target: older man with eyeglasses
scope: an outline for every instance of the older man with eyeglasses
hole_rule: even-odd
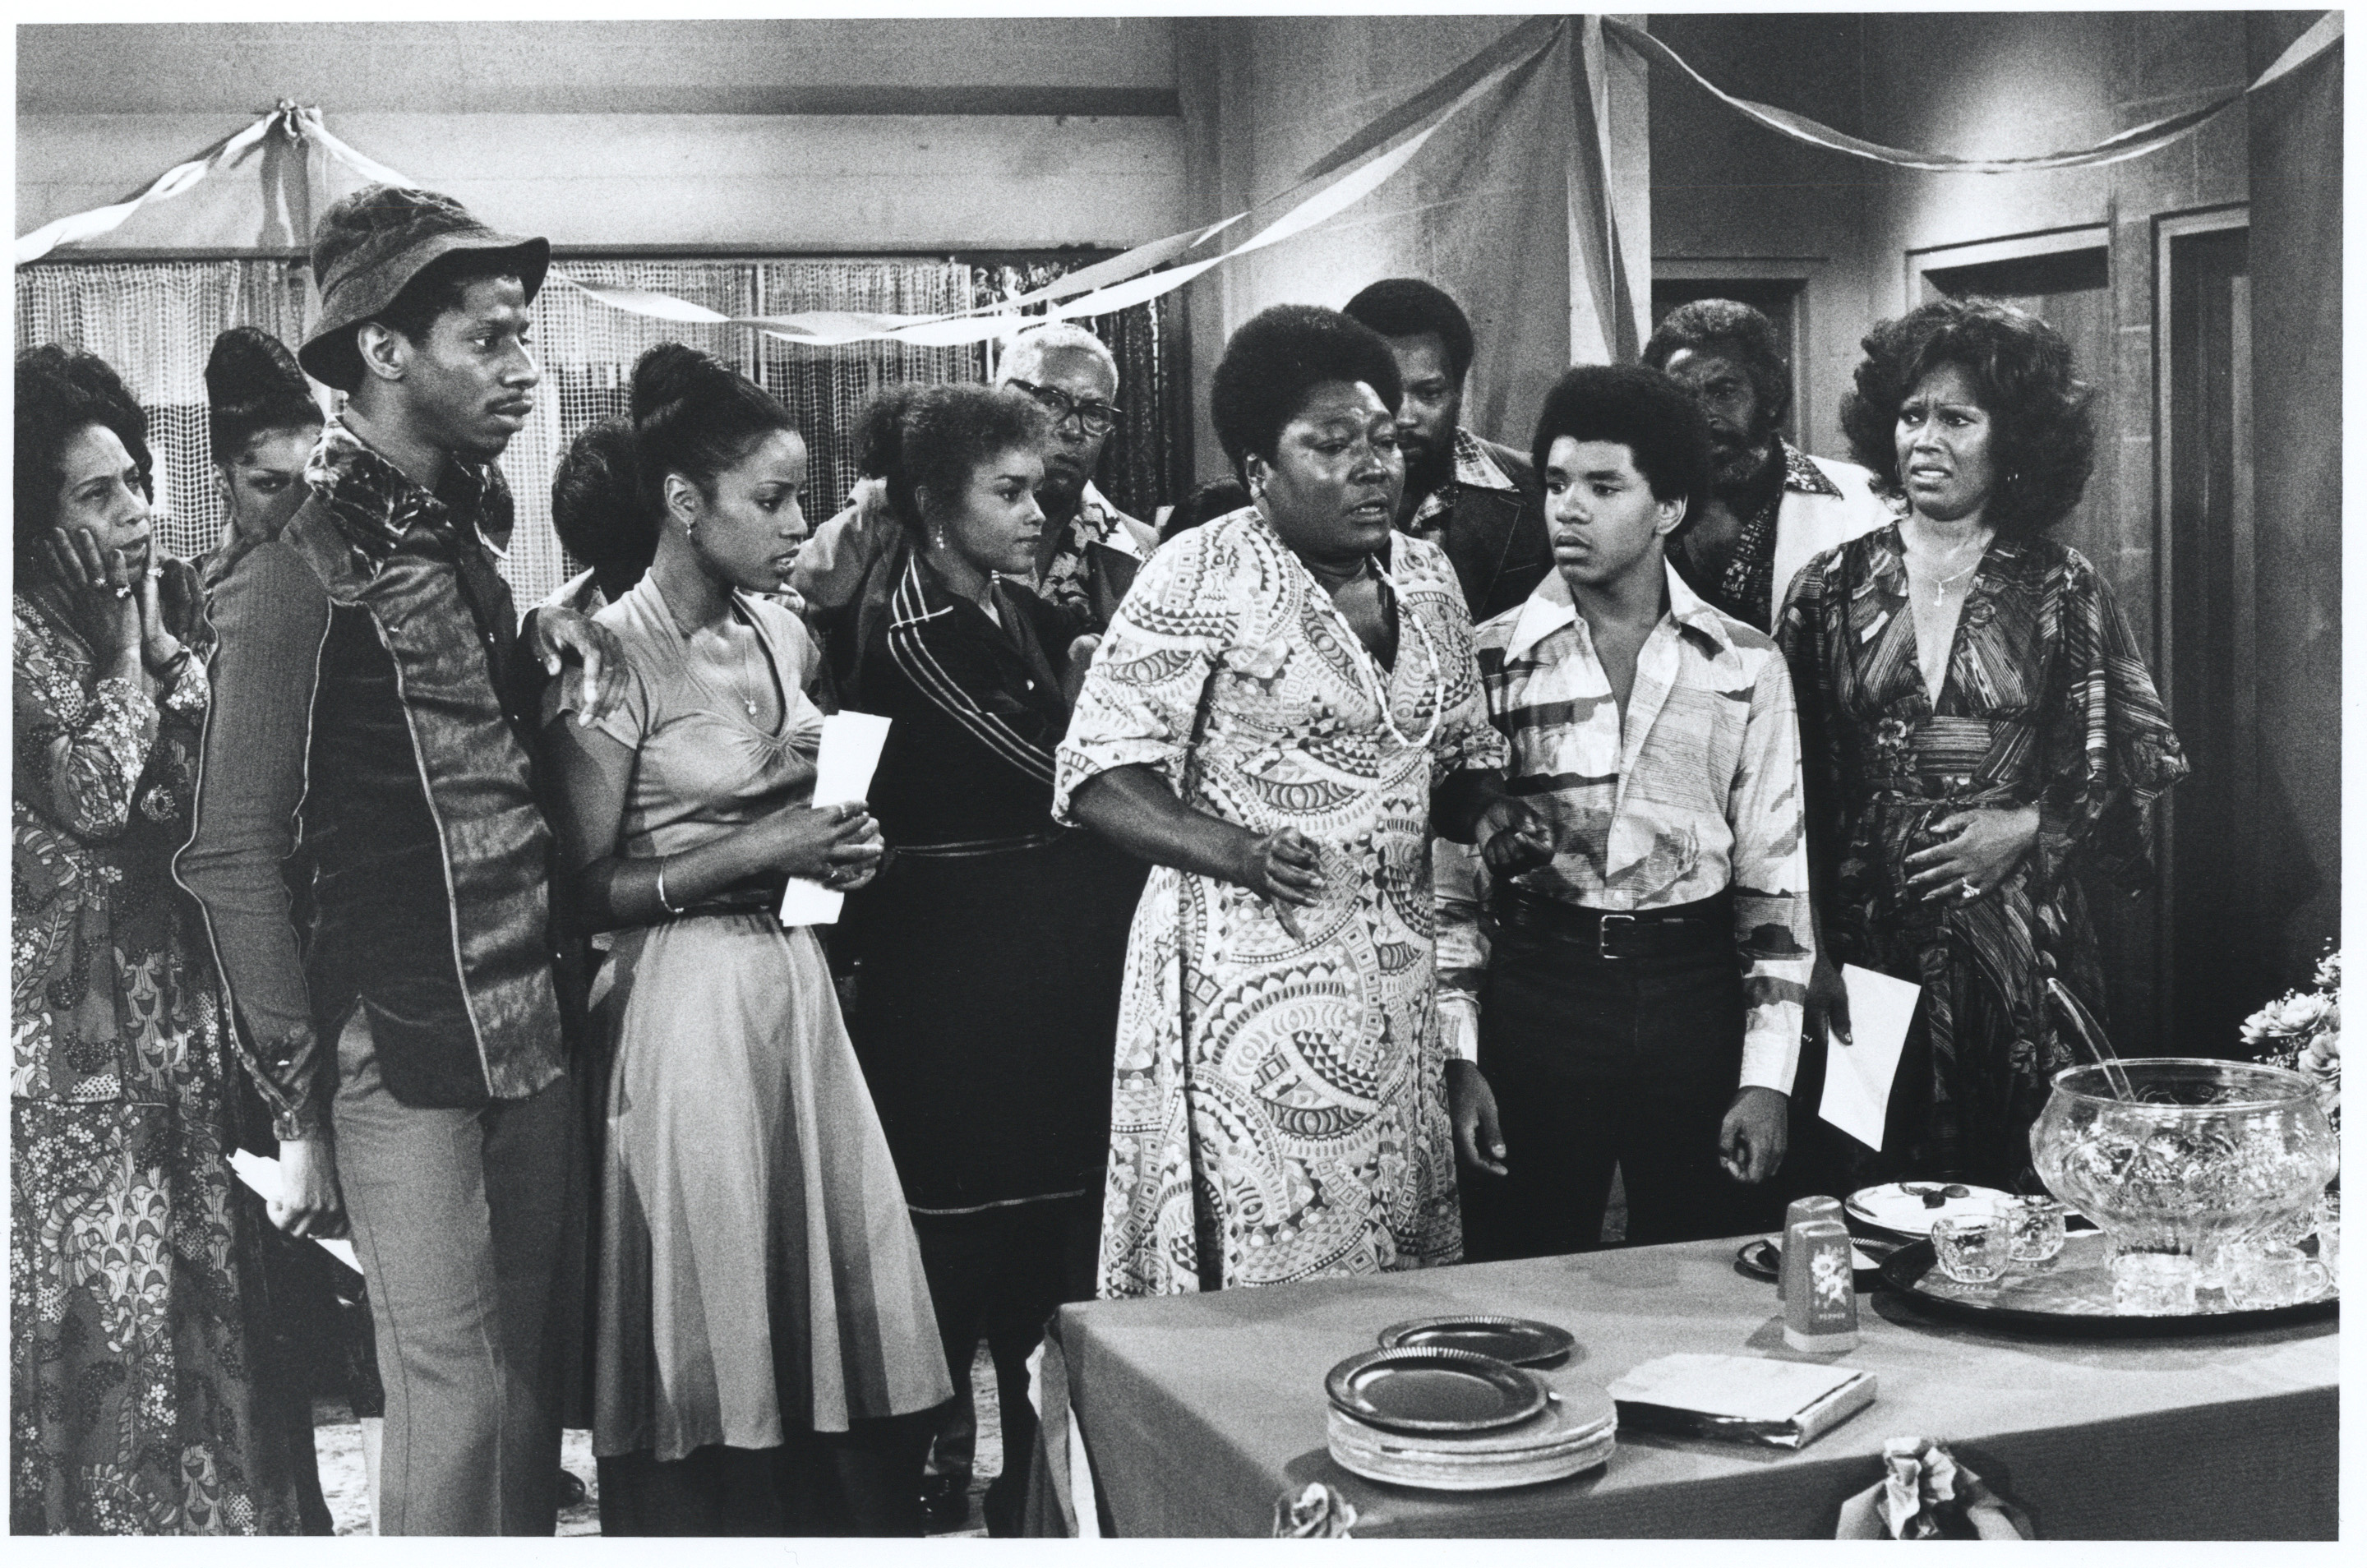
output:
[[[1120,416],[1117,366],[1109,348],[1090,331],[1058,321],[1027,329],[1010,344],[997,370],[997,383],[1025,392],[1043,405],[1053,418],[1053,432],[1044,452],[1045,476],[1035,495],[1047,520],[1029,586],[1054,606],[1079,612],[1082,630],[1099,633],[1106,625],[1158,538],[1154,529],[1114,507],[1091,480],[1104,446]],[[799,552],[791,581],[817,638],[831,652],[833,673],[844,682],[853,651],[866,646],[870,617],[883,612],[896,572],[874,570],[896,549],[901,533],[872,480],[860,483],[847,507],[819,528]]]

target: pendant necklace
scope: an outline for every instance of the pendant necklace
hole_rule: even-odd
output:
[[[1970,565],[1944,577],[1934,577],[1932,582],[1933,603],[1935,606],[1942,605],[1947,587],[1976,570],[1981,562],[1977,557]],[[1958,545],[1947,551],[1943,558],[1954,559],[1968,547],[1977,542],[1982,544],[1985,551],[1987,542],[1976,536],[1961,541]]]

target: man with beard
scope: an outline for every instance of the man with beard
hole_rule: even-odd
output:
[[[213,590],[218,641],[191,840],[176,859],[177,878],[200,904],[250,1072],[272,1110],[283,1185],[271,1217],[297,1237],[351,1230],[368,1282],[386,1401],[378,1512],[381,1534],[551,1534],[561,1463],[552,1291],[562,1239],[572,1117],[548,941],[551,839],[533,793],[524,663],[581,657],[587,708],[613,707],[622,654],[611,632],[566,609],[547,612],[520,649],[512,599],[494,565],[511,533],[512,502],[495,461],[532,412],[538,374],[527,343],[549,243],[493,233],[447,196],[374,185],[329,208],[312,241],[322,320],[297,356],[311,377],[349,395],[305,464],[306,497],[276,537],[253,543]],[[300,930],[287,874],[292,869],[309,893]]]
[[[1054,432],[1044,451],[1045,477],[1035,496],[1047,519],[1030,587],[1050,604],[1074,613],[1080,631],[1097,633],[1106,626],[1143,560],[1158,544],[1156,530],[1114,507],[1091,480],[1117,417],[1118,370],[1111,351],[1092,332],[1061,321],[1020,333],[1002,355],[995,381],[1034,397],[1051,415]],[[860,482],[846,507],[819,527],[799,552],[791,581],[809,625],[827,650],[842,689],[851,689],[852,664],[900,575],[901,528],[889,513],[876,475]]]
[[[1528,457],[1471,434],[1460,423],[1465,380],[1474,355],[1474,334],[1465,313],[1451,297],[1427,281],[1394,277],[1370,285],[1347,303],[1343,312],[1388,340],[1399,364],[1405,396],[1395,418],[1407,476],[1397,518],[1399,529],[1440,544],[1456,570],[1474,625],[1522,603],[1554,567],[1542,496]]]
[[[1771,631],[1791,580],[1812,557],[1892,521],[1893,513],[1874,490],[1874,475],[1855,465],[1807,456],[1777,434],[1792,400],[1789,372],[1770,318],[1751,307],[1727,299],[1701,299],[1680,306],[1663,320],[1643,350],[1646,366],[1664,371],[1692,393],[1711,429],[1712,489],[1669,552],[1670,562],[1703,599],[1761,631]]]

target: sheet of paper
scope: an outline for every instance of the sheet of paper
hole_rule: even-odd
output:
[[[284,1189],[278,1160],[243,1149],[233,1149],[228,1157],[234,1171],[246,1185],[267,1201],[277,1200]],[[313,1237],[316,1244],[357,1274],[362,1272],[351,1243],[347,1239]]]
[[[1852,964],[1844,964],[1841,972],[1849,998],[1852,1040],[1846,1045],[1828,1035],[1826,1079],[1818,1111],[1820,1118],[1874,1150],[1883,1147],[1887,1102],[1920,987]]]
[[[1738,1419],[1773,1422],[1792,1419],[1859,1374],[1852,1368],[1738,1355],[1680,1353],[1661,1357],[1635,1368],[1607,1387],[1614,1399]]]
[[[885,716],[843,711],[824,717],[817,759],[813,806],[823,807],[866,798],[891,722]],[[785,927],[836,923],[843,908],[844,895],[812,879],[792,879],[787,883],[779,917]]]

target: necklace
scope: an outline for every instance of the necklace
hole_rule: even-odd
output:
[[[1432,637],[1419,615],[1406,613],[1393,580],[1367,555],[1353,576],[1342,580],[1341,585],[1359,580],[1369,571],[1376,573],[1399,599],[1400,626],[1410,623],[1428,660],[1433,689],[1428,727],[1419,743],[1409,739],[1396,723],[1387,701],[1387,686],[1370,653],[1328,591],[1319,594],[1323,607],[1336,625],[1350,649],[1356,668],[1388,734],[1403,747],[1426,751],[1436,735],[1443,716],[1444,688],[1443,663]],[[1324,586],[1321,575],[1293,552],[1293,556],[1320,589]]]
[[[1932,580],[1932,602],[1935,606],[1942,605],[1947,587],[1976,570],[1981,562],[1977,557],[1972,563],[1955,572],[1943,576],[1935,576]],[[1960,541],[1941,558],[1942,561],[1954,561],[1968,547],[1977,543],[1985,549],[1992,532],[1985,530]]]

